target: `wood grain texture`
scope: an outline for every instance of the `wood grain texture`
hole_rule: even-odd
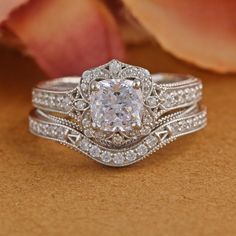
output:
[[[204,83],[204,103],[208,106],[209,114],[209,126],[203,131],[180,139],[145,160],[127,168],[116,169],[105,167],[73,151],[53,142],[32,136],[27,130],[27,119],[28,113],[31,108],[30,100],[32,87],[36,82],[45,78],[43,74],[31,60],[9,49],[0,48],[0,162],[0,235],[25,235],[55,235],[59,236],[78,235],[137,235],[200,236],[211,235],[217,236],[228,235],[236,235],[236,147],[235,143],[236,135],[236,76],[226,75],[222,76],[199,70],[182,62],[176,60],[154,45],[145,45],[138,48],[129,48],[129,62],[149,68],[152,72],[161,71],[168,72],[189,73],[202,78]]]

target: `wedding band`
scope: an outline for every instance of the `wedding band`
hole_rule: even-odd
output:
[[[157,119],[165,113],[174,109],[191,106],[201,100],[202,96],[202,84],[200,80],[191,76],[163,73],[162,73],[152,75],[153,87],[156,94],[148,97],[145,105],[153,109],[153,115]],[[89,102],[83,98],[83,92],[80,87],[81,81],[81,77],[66,77],[43,82],[33,89],[32,96],[32,102],[35,107],[46,111],[55,112],[66,114],[77,119],[77,121],[80,121],[80,117],[81,111],[83,111],[89,106]],[[86,92],[90,89],[84,86]],[[85,75],[89,72],[86,70]],[[92,81],[92,76],[90,77]]]
[[[33,90],[32,102],[35,108],[31,113],[29,119],[31,132],[36,135],[57,141],[83,153],[95,160],[106,165],[115,166],[125,166],[139,161],[178,137],[197,131],[205,127],[207,122],[206,110],[198,104],[202,97],[202,84],[200,80],[191,76],[159,73],[151,76],[149,71],[143,68],[126,64],[115,60],[106,64],[86,71],[79,77],[67,77],[41,83]]]

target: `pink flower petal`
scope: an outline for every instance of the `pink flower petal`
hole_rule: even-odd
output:
[[[146,29],[149,32],[157,39],[164,48],[178,57],[188,61],[204,68],[210,69],[219,72],[236,72],[236,0],[198,0],[194,1],[178,0],[123,0],[127,7]]]
[[[44,71],[53,77],[57,76],[74,75],[80,74],[85,69],[102,64],[113,58],[124,59],[124,47],[116,24],[113,18],[105,7],[100,1],[90,0],[77,0],[73,1],[61,0],[39,0],[31,2],[15,12],[7,22],[7,26],[14,32],[15,32],[27,47],[30,55],[32,55]]]
[[[23,4],[27,3],[30,0],[1,0],[0,5],[0,23],[5,20],[6,20],[9,15],[11,12],[19,7]]]

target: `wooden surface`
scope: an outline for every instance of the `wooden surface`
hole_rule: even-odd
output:
[[[236,76],[222,76],[197,69],[192,66],[176,60],[162,51],[156,46],[144,46],[140,48],[129,48],[129,62],[149,68],[152,72],[159,71],[169,72],[190,73],[203,79],[204,85],[204,103],[208,106],[209,116],[209,126],[203,131],[180,139],[143,161],[130,167],[118,169],[105,167],[73,151],[53,142],[32,136],[27,129],[27,117],[31,107],[30,100],[32,87],[36,82],[45,78],[42,73],[32,61],[9,49],[0,48],[0,105],[1,109],[0,117],[0,235],[8,236],[15,235],[64,235],[110,235],[154,235],[183,236],[208,235],[221,236],[236,235]]]

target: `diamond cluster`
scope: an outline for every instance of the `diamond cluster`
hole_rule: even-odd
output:
[[[46,92],[37,91],[33,91],[32,98],[32,102],[43,108],[45,107],[51,109],[51,110],[67,112],[70,110],[71,110],[72,106],[71,98],[67,95],[59,93]]]
[[[175,107],[183,105],[183,104],[196,102],[201,99],[202,95],[202,88],[200,85],[191,86],[191,87],[176,89],[169,89],[164,93],[163,93],[162,97],[164,101],[163,105],[167,108],[171,107]]]

